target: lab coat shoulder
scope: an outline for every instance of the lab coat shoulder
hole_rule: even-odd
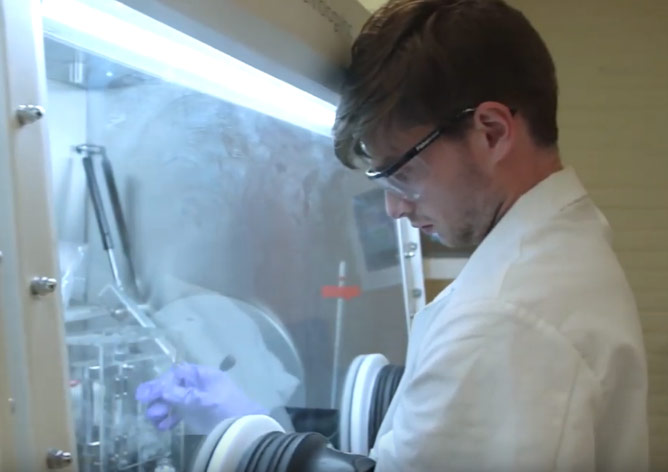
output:
[[[552,327],[516,305],[496,300],[478,300],[448,307],[448,315],[434,320],[416,352],[411,375],[396,409],[392,431],[379,439],[377,446],[378,471],[505,470],[592,470],[595,462],[593,424],[599,385],[572,345]]]
[[[608,227],[596,217],[597,208],[587,198],[569,208],[546,224],[527,234],[522,238],[517,258],[507,267],[500,290],[505,300],[535,314],[565,337],[580,354],[605,388],[620,388],[620,383],[612,377],[609,362],[617,359],[614,351],[632,353],[638,362],[639,372],[644,370],[643,341],[635,299],[619,262],[611,247]],[[643,385],[639,378],[631,384]]]
[[[376,471],[507,470],[643,470],[647,469],[646,372],[642,338],[634,298],[610,244],[609,226],[588,196],[579,190],[572,199],[556,194],[554,206],[545,204],[549,197],[526,199],[479,248],[455,282],[414,320],[405,375],[383,435],[378,440],[375,452],[379,465]]]
[[[646,415],[647,381],[647,368],[641,328],[634,297],[620,264],[612,249],[609,225],[588,197],[571,205],[544,225],[526,234],[522,239],[519,256],[507,270],[501,290],[512,302],[537,315],[562,335],[578,353],[600,387],[596,413],[596,466],[602,470],[647,470],[648,439]]]
[[[590,198],[585,196],[565,207],[555,215],[523,232],[521,236],[508,242],[501,238],[493,245],[482,249],[491,253],[478,258],[476,263],[467,268],[458,282],[459,289],[439,316],[451,317],[457,313],[451,306],[485,298],[510,304],[533,316],[559,333],[579,354],[608,394],[627,387],[641,391],[646,387],[646,370],[642,337],[635,299],[612,247],[609,226]],[[480,260],[495,260],[496,270],[490,273]],[[627,365],[626,372],[621,373],[620,365]]]

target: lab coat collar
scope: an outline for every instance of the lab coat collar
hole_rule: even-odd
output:
[[[496,275],[501,283],[505,257],[510,257],[519,250],[523,235],[547,221],[565,208],[587,196],[587,192],[572,167],[567,167],[550,175],[521,196],[502,218],[473,253],[465,266],[454,282],[452,283],[435,298],[434,304],[449,296],[460,287],[474,287],[478,280],[484,276],[490,284]]]

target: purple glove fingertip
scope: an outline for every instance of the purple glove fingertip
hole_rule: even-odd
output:
[[[163,431],[169,430],[176,426],[182,419],[179,415],[175,414],[170,414],[168,417],[156,424],[156,429]]]
[[[135,395],[136,400],[141,403],[146,404],[150,403],[156,400],[160,397],[160,391],[158,387],[158,379],[146,382],[139,385],[136,390]]]
[[[148,406],[146,412],[146,418],[155,423],[160,421],[170,414],[170,407],[165,403],[157,401]]]
[[[178,385],[168,385],[162,392],[161,396],[165,401],[169,403],[174,404],[181,406],[187,406],[194,399],[196,394],[195,390],[191,387],[185,387]]]

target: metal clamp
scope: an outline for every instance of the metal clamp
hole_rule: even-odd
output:
[[[70,452],[64,451],[57,449],[50,449],[47,453],[46,463],[48,469],[61,469],[70,466],[72,463],[72,455]]]
[[[414,258],[417,253],[418,246],[416,242],[410,242],[406,244],[405,252],[404,253],[404,257],[408,259],[409,258]]]
[[[45,110],[43,107],[36,105],[20,105],[16,111],[16,117],[18,121],[21,126],[28,124],[31,124],[41,119],[45,114]]]
[[[36,277],[31,280],[30,286],[30,290],[32,294],[38,296],[50,294],[56,290],[57,286],[57,280],[53,278],[45,277]]]

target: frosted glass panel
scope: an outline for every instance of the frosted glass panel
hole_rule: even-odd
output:
[[[225,370],[240,389],[288,429],[295,428],[293,410],[307,408],[321,413],[335,426],[339,391],[349,364],[358,353],[382,352],[394,363],[402,363],[406,345],[405,318],[394,224],[384,214],[382,193],[373,189],[363,176],[343,168],[334,158],[331,139],[279,120],[115,63],[87,51],[46,39],[53,174],[72,389],[81,470],[148,470],[187,467],[201,438],[182,425],[160,432],[145,420],[143,407],[134,400],[135,387],[183,361]],[[91,181],[97,183],[97,211],[91,191]],[[335,427],[329,437],[336,442]]]

